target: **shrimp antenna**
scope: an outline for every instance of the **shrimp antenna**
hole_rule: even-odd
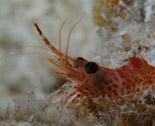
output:
[[[0,57],[0,61],[1,60],[11,57],[19,55],[31,54],[42,55],[48,57],[52,57],[50,55],[39,52],[21,52],[23,53],[19,53],[7,55],[6,56]]]
[[[61,35],[62,29],[64,25],[67,20],[67,17],[63,22],[60,28],[59,35],[59,52],[61,52]]]
[[[71,34],[76,25],[81,21],[81,19],[77,21],[72,27],[69,33],[67,44],[66,53],[66,60],[68,56],[67,57],[68,54],[69,42]]]
[[[51,50],[47,48],[39,46],[20,46],[12,49],[10,49],[3,53],[2,57],[9,53],[14,51],[15,50],[25,48],[36,48],[46,50],[51,52]]]
[[[61,54],[57,52],[59,52],[50,42],[45,36],[37,24],[38,23],[34,23],[34,25],[39,33],[39,34],[42,38],[42,39],[47,46],[51,49],[51,51],[58,55],[59,55]]]
[[[52,52],[57,55],[61,57],[62,55],[64,58],[64,54],[55,48],[46,37],[41,30],[37,24],[38,23],[34,23],[34,25],[39,33],[39,34],[42,38],[42,39],[46,45],[50,48],[51,52]],[[69,60],[73,62],[74,60],[72,57],[68,56]],[[64,21],[61,27],[63,27],[63,26],[66,21]],[[80,21],[79,19],[78,23]],[[66,20],[67,20],[67,19],[66,18]],[[76,25],[76,24],[75,23],[75,25]],[[74,25],[74,27],[75,27],[75,26]],[[73,28],[72,27],[72,29],[73,29]],[[61,33],[61,30],[60,31]],[[69,43],[69,42],[68,41],[68,43]]]

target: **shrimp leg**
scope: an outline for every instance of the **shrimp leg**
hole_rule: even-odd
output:
[[[67,81],[65,84],[60,87],[59,88],[58,90],[51,94],[51,95],[48,100],[50,100],[48,101],[52,100],[53,97],[58,93],[63,90],[66,86],[67,85],[68,85]]]

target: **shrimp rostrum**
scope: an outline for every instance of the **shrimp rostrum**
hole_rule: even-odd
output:
[[[49,100],[50,100],[59,92],[64,89],[66,85],[71,85],[71,88],[65,92],[60,102],[63,104],[74,105],[78,105],[76,104],[80,103],[80,99],[85,98],[83,97],[95,98],[99,100],[103,100],[105,96],[107,96],[112,100],[119,99],[123,99],[129,102],[140,105],[143,107],[143,105],[137,103],[132,99],[135,95],[139,97],[143,95],[145,91],[155,84],[155,67],[148,64],[144,59],[140,58],[137,57],[132,59],[125,65],[117,69],[112,69],[101,66],[94,62],[90,61],[87,60],[81,57],[75,58],[68,56],[68,52],[69,42],[70,36],[74,28],[80,21],[79,21],[73,25],[69,34],[67,45],[66,54],[62,53],[61,50],[61,34],[62,28],[66,21],[66,19],[62,24],[59,33],[59,50],[54,47],[44,35],[37,24],[36,23],[34,24],[37,30],[45,43],[55,55],[52,57],[48,58],[49,62],[59,69],[59,70],[60,71],[55,74],[66,76],[70,81],[66,83],[50,96]]]

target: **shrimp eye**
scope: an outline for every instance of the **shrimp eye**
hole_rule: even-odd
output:
[[[88,62],[85,66],[85,72],[89,74],[91,74],[97,72],[98,68],[98,65],[94,62]]]

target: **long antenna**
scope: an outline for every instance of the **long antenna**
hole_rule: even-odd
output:
[[[77,21],[72,27],[69,33],[67,44],[66,53],[66,60],[67,58],[68,53],[69,43],[70,37],[72,32],[75,27],[81,20],[81,19]]]
[[[19,55],[29,54],[33,54],[42,55],[47,57],[51,57],[51,55],[46,54],[39,52],[24,52],[20,53],[12,54],[1,57],[0,56],[0,60],[1,60],[11,57]]]
[[[37,48],[46,50],[51,52],[51,50],[47,48],[39,46],[20,46],[12,49],[10,49],[3,53],[2,57],[9,53],[17,50],[17,49],[28,48]]]
[[[67,17],[63,22],[60,28],[59,35],[59,52],[61,52],[61,35],[62,29],[64,25],[67,20]]]

